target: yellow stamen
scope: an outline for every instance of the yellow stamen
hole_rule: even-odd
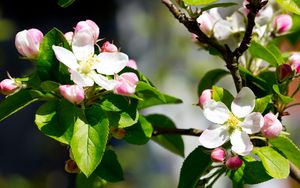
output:
[[[100,62],[99,58],[95,55],[93,55],[91,54],[89,58],[88,58],[84,61],[80,61],[79,64],[80,66],[78,71],[83,74],[87,74],[91,72],[93,68],[93,67],[95,64]]]
[[[240,120],[232,114],[231,113],[228,119],[227,123],[229,127],[229,128],[233,129],[237,129],[240,128]]]

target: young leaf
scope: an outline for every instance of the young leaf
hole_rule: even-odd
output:
[[[198,5],[202,5],[209,4],[218,0],[183,0],[184,2],[190,5],[197,6]]]
[[[244,169],[243,173],[244,171],[243,179],[245,184],[256,184],[264,182],[269,180],[273,178],[267,174],[265,169],[261,161],[255,161],[247,162],[249,161],[244,161],[245,165]]]
[[[179,135],[158,135],[153,137],[152,136],[152,140],[168,150],[183,157],[184,157],[184,144],[181,136]],[[176,127],[173,121],[166,116],[158,114],[152,114],[145,117],[151,123],[154,128],[176,128]]]
[[[213,99],[216,101],[220,101],[224,103],[229,109],[231,108],[231,104],[234,98],[228,90],[227,92],[227,90],[217,86],[213,86],[212,88],[213,92]]]
[[[273,89],[275,92],[279,97],[281,101],[285,104],[287,104],[293,101],[294,99],[288,96],[286,96],[282,94],[281,95],[280,89],[278,85],[273,85]]]
[[[232,2],[229,2],[225,3],[219,3],[211,4],[201,8],[201,11],[206,11],[213,8],[220,7],[228,7],[238,5],[238,3]]]
[[[254,112],[258,112],[263,113],[269,103],[273,101],[271,101],[272,99],[272,95],[267,95],[267,96],[260,98],[256,99],[256,102],[255,107],[253,111]]]
[[[63,8],[65,8],[71,5],[75,0],[58,0],[58,5],[62,7]]]
[[[113,150],[107,149],[104,154],[100,164],[96,169],[94,173],[98,176],[107,181],[112,182],[116,182],[124,180],[122,167],[121,166],[117,158],[117,156]]]
[[[278,4],[287,10],[299,15],[300,15],[300,2],[297,0],[276,0]]]
[[[257,155],[261,160],[263,165],[266,170],[266,171],[271,177],[279,179],[287,178],[289,174],[290,171],[289,164],[288,160],[271,147],[265,146],[266,147],[254,148],[253,153]]]
[[[75,160],[77,164],[80,169],[87,177],[91,175],[99,164],[105,151],[109,130],[109,123],[104,111],[102,110],[100,106],[95,105],[91,107],[86,109],[85,109],[84,113],[79,117],[77,119],[74,125],[74,130],[72,139],[70,144]]]
[[[146,118],[140,115],[137,123],[130,127],[125,128],[126,134],[124,138],[128,143],[140,145],[146,144],[148,142],[152,135],[153,129],[151,123],[146,120]]]
[[[289,160],[300,169],[300,149],[294,144],[292,140],[291,140],[287,137],[283,135],[280,135],[279,137],[272,139],[269,140],[270,144],[284,154],[288,160]]]
[[[280,50],[275,44],[271,42],[272,43],[267,44],[266,49],[268,49],[276,58],[278,65],[285,63],[285,62],[282,56],[282,52]]]
[[[250,52],[252,56],[258,58],[262,59],[266,61],[271,65],[275,67],[277,67],[280,62],[276,57],[271,51],[260,44],[254,41],[252,41],[250,46],[249,49]]]
[[[76,188],[99,188],[99,187],[101,188],[105,186],[106,185],[106,181],[101,179],[100,177],[94,174],[93,174],[89,177],[87,178],[83,173],[79,173],[76,178]]]
[[[229,72],[225,70],[221,69],[213,69],[215,70],[208,71],[203,77],[200,82],[198,86],[198,96],[200,96],[205,89],[209,89],[213,87],[212,86],[216,84],[220,79],[229,74]]]
[[[210,154],[205,152],[205,148],[201,146],[200,146],[190,153],[183,163],[180,173],[178,188],[194,188],[197,182],[200,178],[201,176],[205,174],[206,171],[210,166],[212,162],[210,156]]]
[[[31,97],[30,90],[22,90],[0,101],[0,121],[2,121],[8,117],[13,114],[32,103],[38,100],[38,98]]]
[[[39,108],[36,113],[35,118],[35,122],[41,132],[42,132],[46,135],[62,143],[67,144],[69,145],[71,141],[73,133],[73,129],[75,121],[79,113],[79,108],[78,108],[72,104],[64,100],[62,101],[55,101],[47,102],[41,106]]]

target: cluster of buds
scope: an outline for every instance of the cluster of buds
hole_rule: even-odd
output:
[[[226,167],[231,170],[235,170],[242,166],[243,162],[239,157],[240,156],[234,155],[236,156],[229,156],[227,159],[226,150],[223,148],[216,148],[211,151],[211,159],[214,163],[215,162],[225,163]]]

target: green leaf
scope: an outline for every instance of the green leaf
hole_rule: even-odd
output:
[[[288,160],[271,147],[266,146],[266,147],[255,148],[253,149],[253,153],[257,155],[261,160],[263,165],[266,170],[267,174],[269,174],[271,177],[279,179],[287,178],[289,174],[290,171],[289,164]]]
[[[284,154],[286,158],[292,162],[294,164],[300,169],[300,149],[294,144],[292,140],[291,140],[287,137],[283,135],[280,135],[279,137],[271,139],[269,141],[273,147],[274,147]]]
[[[275,92],[279,97],[281,101],[285,104],[287,104],[295,100],[293,99],[295,98],[288,97],[290,96],[286,96],[282,94],[281,95],[280,89],[278,85],[273,85],[273,89]]]
[[[101,179],[101,178],[94,174],[93,174],[89,177],[87,178],[83,173],[79,173],[76,178],[76,188],[101,188],[105,186],[106,185],[106,181]]]
[[[229,178],[235,183],[238,184],[243,184],[243,180],[244,174],[245,163],[243,163],[242,166],[235,170],[230,170],[228,173]]]
[[[202,5],[209,4],[218,0],[183,0],[184,2],[190,5],[194,5],[194,6],[198,5]]]
[[[161,93],[159,90],[152,86],[148,83],[143,82],[139,82],[136,88],[136,95],[141,99],[138,104],[138,109],[143,109],[151,106],[163,104],[175,104],[183,102],[180,99]]]
[[[95,173],[95,174],[103,179],[108,181],[111,182],[116,182],[124,180],[122,167],[121,166],[117,158],[117,156],[113,150],[108,150],[110,149],[106,150],[101,161],[100,165],[96,168]]]
[[[69,145],[71,141],[73,134],[73,129],[75,121],[76,120],[79,113],[79,109],[76,106],[64,100],[62,101],[57,101],[47,102],[41,106],[39,108],[36,113],[35,118],[35,122],[41,132],[42,132],[46,135],[62,143],[67,144]]]
[[[130,127],[125,128],[126,134],[124,138],[128,143],[140,145],[146,144],[148,142],[152,135],[153,129],[151,123],[146,120],[146,118],[140,115],[137,123]]]
[[[67,49],[70,49],[70,47],[64,36],[64,34],[60,31],[58,29],[54,28],[45,35],[40,45],[40,53],[39,57],[37,61],[37,72],[39,76],[42,81],[48,80],[57,81],[62,84],[66,83],[70,83],[69,74],[67,67],[56,59],[56,57],[52,48],[53,45],[61,46]]]
[[[73,136],[71,142],[71,147],[75,160],[77,164],[80,169],[87,177],[90,176],[99,164],[105,151],[107,141],[109,132],[109,123],[104,111],[102,110],[100,106],[94,105],[92,107],[85,109],[84,113],[79,117],[77,119],[74,126],[74,131]]]
[[[255,161],[247,162],[249,161],[244,161],[245,164],[244,171],[243,179],[245,184],[256,184],[264,182],[269,180],[273,178],[267,174],[265,169],[261,161]]]
[[[267,107],[270,102],[271,104],[272,100],[272,96],[274,95],[267,95],[267,96],[260,98],[256,99],[256,102],[255,107],[253,111],[254,112],[258,112],[263,113]]]
[[[271,65],[275,67],[277,67],[280,62],[272,52],[273,51],[271,51],[260,44],[254,41],[252,41],[250,46],[249,49],[250,52],[253,57],[262,59],[266,61]]]
[[[204,7],[201,8],[201,11],[206,11],[213,8],[220,7],[228,7],[238,5],[238,3],[232,2],[228,2],[226,3],[219,3],[208,5]]]
[[[139,114],[137,110],[137,105],[138,103],[136,99],[131,98],[119,95],[116,95],[110,94],[105,96],[105,100],[101,103],[101,107],[106,111],[107,116],[109,119],[110,126],[114,127],[123,128],[131,126],[137,122]]]
[[[286,63],[285,62],[282,56],[282,52],[280,50],[276,45],[277,44],[275,44],[271,42],[272,43],[269,43],[266,47],[276,58],[278,65],[282,64]]]
[[[0,121],[2,121],[11,115],[17,112],[23,108],[34,102],[38,100],[38,99],[31,96],[30,91],[31,90],[22,90],[12,95],[5,98],[1,101],[0,102]]]
[[[158,135],[153,137],[152,136],[152,140],[160,145],[166,149],[170,151],[183,157],[184,157],[184,144],[181,136],[179,135]],[[175,124],[174,123],[171,119],[166,116],[158,114],[152,114],[145,117],[151,123],[154,128],[176,128]]]
[[[276,0],[279,5],[287,10],[296,14],[300,15],[300,2],[297,0]]]
[[[211,89],[213,85],[215,85],[220,79],[229,74],[229,72],[225,70],[221,69],[213,69],[215,70],[208,71],[203,77],[200,82],[198,86],[198,96],[200,96],[205,89]]]
[[[183,163],[180,173],[178,188],[194,188],[201,176],[205,174],[206,170],[210,167],[212,162],[210,157],[210,153],[209,152],[205,152],[205,148],[201,146],[200,146],[190,153]]]
[[[71,5],[75,0],[58,0],[58,5],[62,7],[63,8],[65,8]]]
[[[52,92],[56,90],[58,90],[58,89],[60,85],[59,83],[51,81],[45,81],[43,82],[42,82],[40,86],[44,92]]]
[[[227,90],[217,86],[213,86],[212,88],[213,92],[213,99],[216,101],[220,101],[224,103],[229,109],[231,108],[231,104],[234,98],[228,90],[227,92]]]

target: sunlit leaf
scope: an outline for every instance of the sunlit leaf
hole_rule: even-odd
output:
[[[190,5],[202,5],[209,4],[218,0],[183,0],[184,2]]]
[[[278,4],[287,10],[296,14],[300,15],[300,1],[298,0],[276,0]]]
[[[58,5],[62,7],[63,8],[65,8],[71,5],[75,0],[58,0]]]

